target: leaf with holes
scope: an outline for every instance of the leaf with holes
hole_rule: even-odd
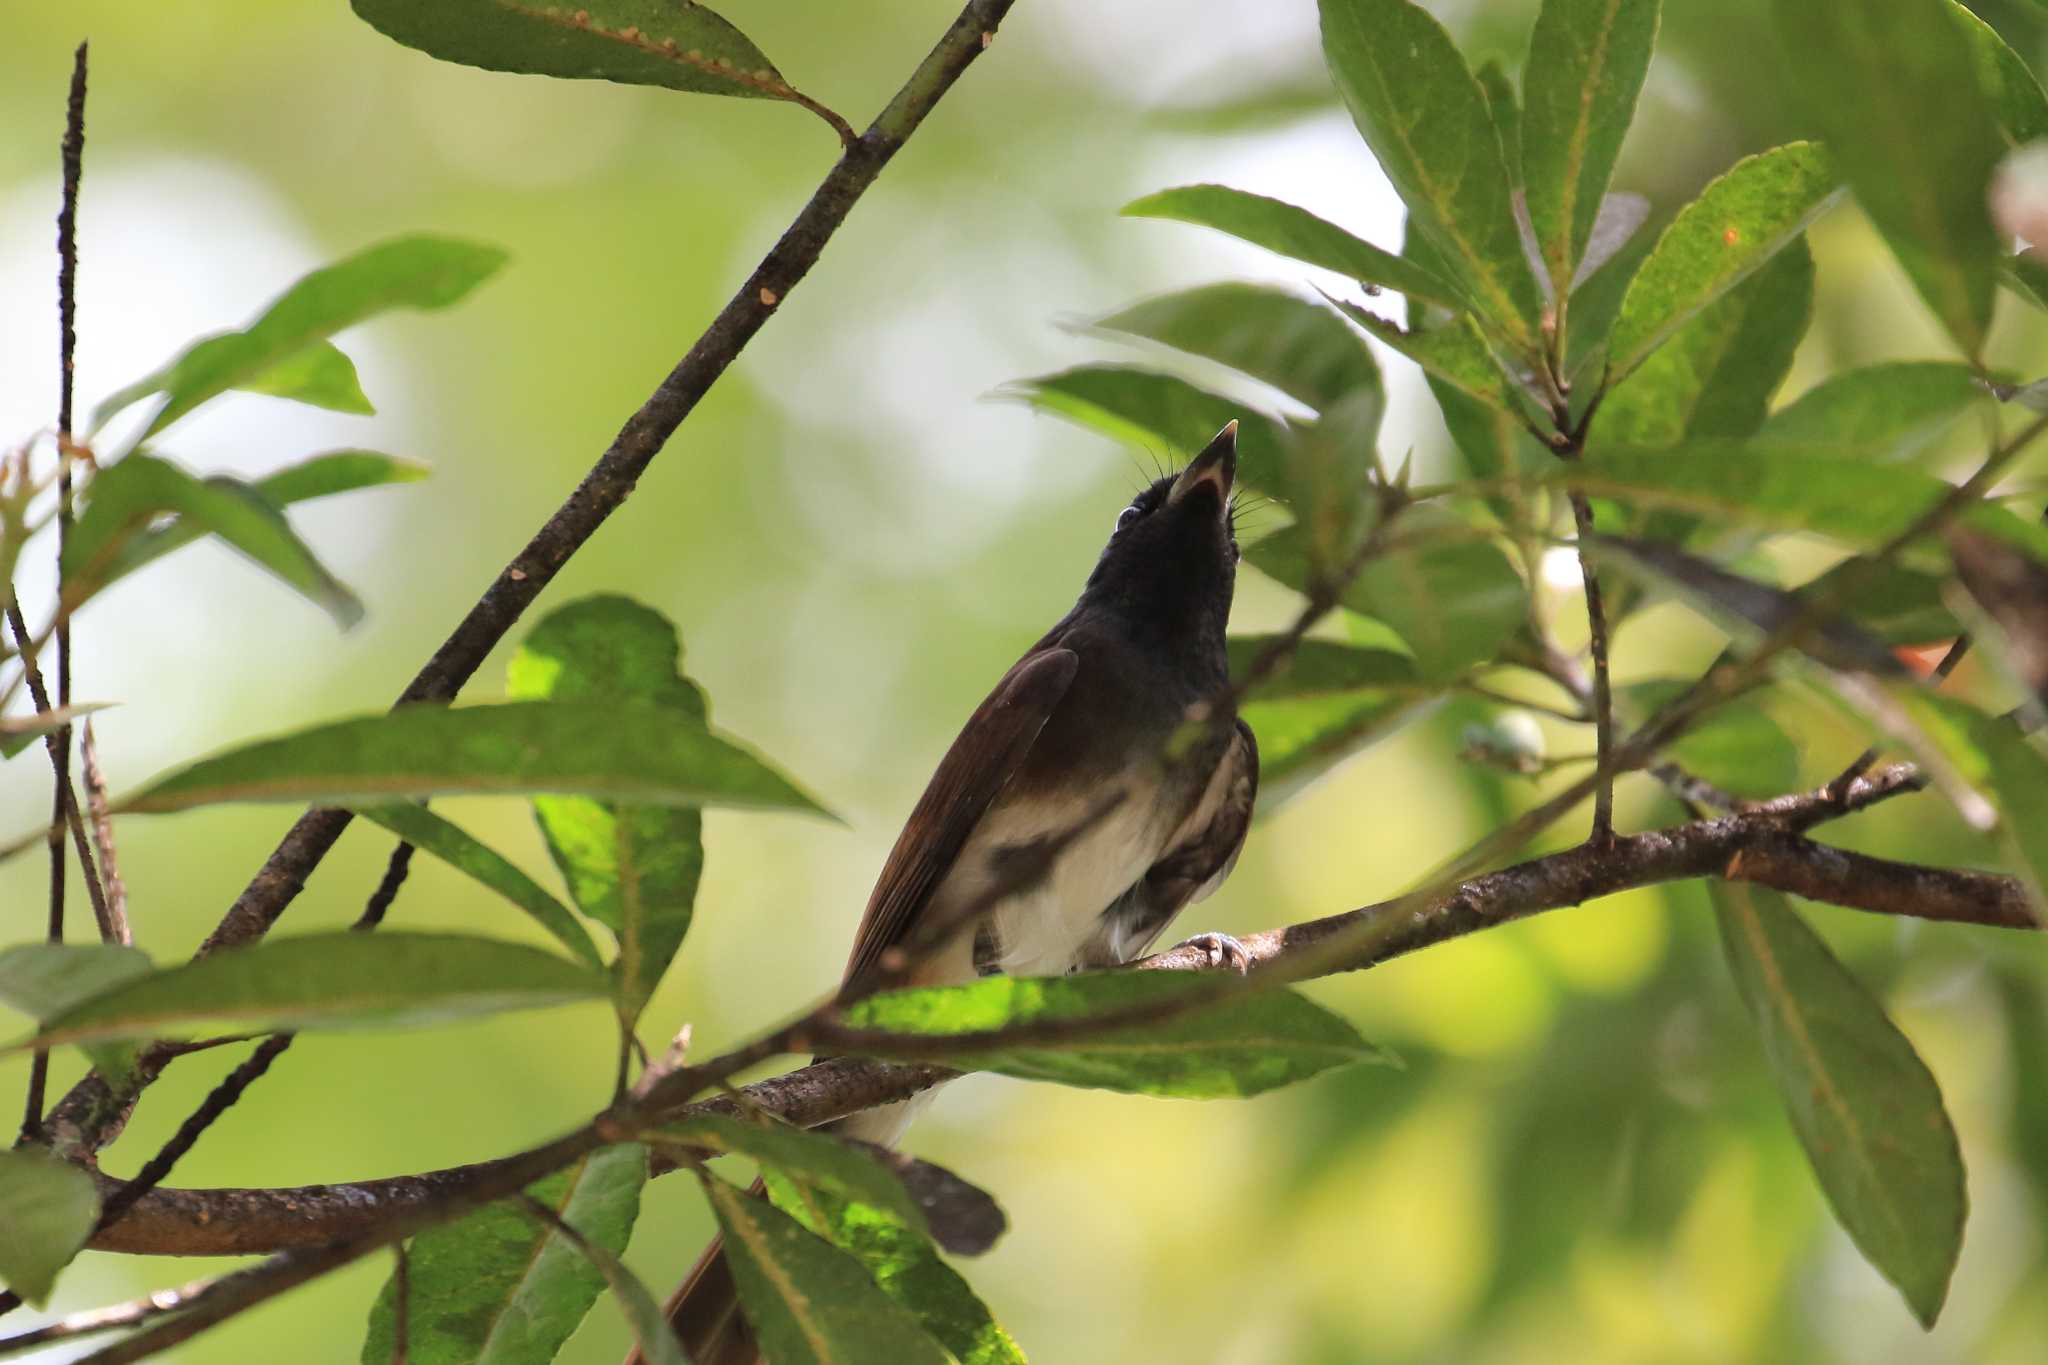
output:
[[[1530,221],[1554,289],[1569,290],[1585,252],[1649,66],[1660,16],[1660,0],[1545,0],[1535,24],[1524,76],[1524,103],[1519,150]]]
[[[539,1223],[518,1201],[506,1199],[416,1234],[408,1248],[409,1297],[407,1319],[409,1359],[416,1362],[469,1362],[473,1365],[544,1365],[554,1359],[605,1287],[606,1279],[565,1236]],[[598,1150],[529,1187],[527,1192],[590,1241],[615,1255],[624,1251],[636,1218],[647,1173],[646,1148],[626,1143]],[[364,1365],[386,1365],[394,1356],[397,1321],[396,1283],[387,1279],[373,1306],[360,1358]]]
[[[1978,82],[1979,65],[1969,36],[1944,0],[1861,0],[1854,4],[1814,4],[1807,0],[1775,0],[1774,13],[1783,49],[1803,54],[1797,87],[1848,183],[1929,306],[1969,358],[1979,358],[1988,332],[2001,243],[1986,201],[1993,170],[2007,148],[1989,99]]]
[[[1838,195],[1838,175],[1826,152],[1815,143],[1793,143],[1743,159],[1710,185],[1670,223],[1631,281],[1609,339],[1608,372],[1611,383],[1629,374],[1698,312],[1758,270],[1800,234]]]
[[[926,1333],[914,1315],[875,1285],[862,1263],[809,1230],[769,1202],[707,1175],[702,1182],[720,1227],[742,1304],[759,1339],[764,1356],[780,1365],[947,1365],[953,1357]]]
[[[1961,1153],[1935,1079],[1878,1003],[1775,892],[1740,882],[1712,882],[1722,941],[1740,996],[1760,1031],[1767,1061],[1795,1129],[1835,1214],[1867,1260],[1898,1288],[1922,1325],[1931,1326],[1939,1315],[1960,1248],[1967,1206]]]
[[[1122,208],[1124,216],[1169,219],[1211,228],[1309,265],[1335,271],[1367,287],[1391,289],[1411,298],[1456,311],[1468,306],[1460,290],[1432,270],[1360,240],[1344,229],[1292,204],[1220,185],[1198,184],[1157,192],[1134,201]]]
[[[1519,350],[1534,354],[1542,302],[1527,264],[1510,197],[1511,184],[1487,98],[1446,31],[1429,13],[1406,0],[1320,0],[1323,50],[1334,81],[1359,130],[1421,230],[1460,273],[1477,310]]]

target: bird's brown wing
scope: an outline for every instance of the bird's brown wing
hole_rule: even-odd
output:
[[[917,918],[993,800],[1015,773],[1074,678],[1079,658],[1072,650],[1052,647],[1034,650],[1017,663],[978,708],[950,748],[912,812],[881,873],[859,927],[845,977],[849,984],[873,969],[886,949],[901,942],[915,926]]]

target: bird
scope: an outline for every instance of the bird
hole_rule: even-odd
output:
[[[1237,422],[1229,422],[1184,468],[1150,482],[1122,511],[1076,603],[1001,677],[945,754],[886,860],[860,922],[842,984],[842,996],[877,985],[956,986],[989,974],[1051,975],[1116,966],[1141,956],[1184,907],[1209,895],[1230,875],[1244,843],[1258,790],[1258,750],[1252,730],[1235,712],[1225,642],[1239,556],[1233,521]],[[715,1240],[668,1303],[668,1317],[695,1365],[756,1365],[761,1359],[720,1244]],[[915,1099],[848,1117],[829,1127],[840,1135],[893,1145],[932,1091]],[[1188,939],[1215,965],[1246,969],[1246,950],[1225,934]]]

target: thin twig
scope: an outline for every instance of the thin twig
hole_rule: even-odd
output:
[[[1570,498],[1579,542],[1578,554],[1589,626],[1589,640],[1593,671],[1593,702],[1597,752],[1595,776],[1596,786],[1591,839],[1596,846],[1608,844],[1613,839],[1613,720],[1607,625],[1598,574],[1585,548],[1595,531],[1590,500],[1582,493],[1573,493]]]
[[[107,941],[125,945],[133,942],[132,929],[128,921],[125,885],[120,872],[105,780],[99,761],[92,720],[88,717],[82,725],[81,755],[87,805],[104,897],[106,916],[111,933]]]

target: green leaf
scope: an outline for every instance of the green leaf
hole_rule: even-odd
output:
[[[1735,437],[1752,435],[1763,425],[1771,397],[1783,381],[1813,314],[1813,261],[1804,241],[1795,240],[1754,274],[1697,313],[1605,396],[1593,428],[1601,442],[1677,445],[1684,437]]]
[[[2037,914],[2048,924],[2048,759],[2007,719],[1980,714],[1973,718],[1971,738],[1984,755],[2004,834],[2018,854],[2017,860],[2028,885]]]
[[[1308,571],[1314,583],[1333,583],[1358,555],[1380,510],[1372,482],[1379,468],[1376,439],[1385,398],[1376,389],[1362,391],[1336,404],[1314,425],[1283,431],[1282,451],[1284,474],[1283,499],[1294,511],[1308,557]]]
[[[0,1001],[43,1024],[77,1005],[123,983],[151,973],[153,965],[144,951],[125,945],[35,943],[0,950]],[[139,1049],[130,1042],[92,1044],[82,1049],[93,1064],[109,1081],[125,1081],[133,1069]]]
[[[1124,216],[1175,220],[1212,228],[1305,264],[1336,271],[1370,289],[1384,288],[1455,311],[1468,306],[1459,288],[1427,268],[1366,243],[1341,228],[1301,208],[1277,200],[1220,185],[1198,184],[1158,192],[1133,201],[1121,210]]]
[[[1523,185],[1522,142],[1522,109],[1513,83],[1499,58],[1488,58],[1474,73],[1485,95],[1490,115],[1502,147],[1507,171],[1514,186],[1519,189]]]
[[[1331,302],[1371,335],[1417,363],[1423,370],[1494,408],[1510,414],[1520,412],[1508,380],[1479,327],[1469,315],[1461,315],[1440,326],[1420,330],[1404,328],[1353,303],[1332,297]]]
[[[572,702],[517,702],[455,709],[426,704],[401,707],[387,714],[334,722],[238,747],[178,769],[119,804],[122,810],[160,812],[233,801],[355,804],[456,794],[576,793],[676,806],[712,805],[826,812],[750,752],[702,727],[680,722],[674,709],[642,701],[598,706]]]
[[[821,1131],[809,1131],[777,1122],[749,1122],[720,1115],[699,1115],[662,1128],[653,1140],[745,1156],[778,1171],[807,1190],[823,1192],[868,1206],[922,1237],[931,1237],[956,1254],[975,1255],[987,1250],[1004,1229],[1007,1221],[991,1196],[940,1168],[868,1143],[848,1141]]]
[[[1340,1018],[1292,991],[1278,990],[1231,996],[1157,1023],[1128,1025],[1092,1034],[1021,1044],[989,1044],[971,1036],[1012,1026],[1071,1023],[1097,1016],[1164,1005],[1176,998],[1214,985],[1176,972],[1101,972],[1050,978],[987,977],[968,985],[904,990],[868,997],[845,1011],[850,1027],[931,1037],[966,1036],[943,1059],[950,1065],[1072,1085],[1162,1096],[1209,1098],[1256,1095],[1338,1066],[1389,1059]],[[885,1042],[855,1049],[868,1055],[891,1056]]]
[[[1758,799],[1776,796],[1796,786],[1799,774],[1798,749],[1780,726],[1759,706],[1739,701],[1710,711],[1662,752],[1694,774],[1736,796]],[[1618,711],[1638,725],[1690,689],[1691,683],[1676,679],[1656,679],[1616,688]]]
[[[1441,699],[1442,690],[1419,677],[1414,660],[1406,655],[1312,638],[1301,641],[1280,671],[1253,688],[1239,712],[1258,740],[1260,759],[1259,817],[1265,818],[1333,766],[1408,724]],[[1276,637],[1239,635],[1228,640],[1232,677],[1240,677]]]
[[[426,478],[429,470],[419,463],[376,452],[352,449],[329,452],[311,457],[259,479],[253,485],[255,492],[279,509],[294,503],[375,486],[420,480]],[[132,534],[116,554],[101,581],[102,588],[161,556],[201,538],[207,530],[183,516],[174,516],[169,522]]]
[[[570,78],[595,79],[744,98],[799,99],[763,52],[717,13],[691,0],[579,0],[575,7],[517,3],[513,0],[350,0],[355,14],[390,38],[442,60],[492,70]]]
[[[505,1200],[419,1233],[409,1243],[408,1359],[416,1365],[548,1365],[574,1333],[605,1286],[605,1278],[565,1236],[537,1222],[517,1200]],[[602,1148],[529,1187],[527,1192],[593,1243],[615,1255],[624,1251],[636,1218],[647,1173],[647,1150],[635,1143]],[[397,1315],[395,1280],[387,1280],[372,1308],[360,1359],[364,1365],[387,1365],[393,1357]]]
[[[1866,557],[1851,556],[1803,586],[1799,593],[1806,598],[1833,597],[1838,590],[1836,585],[1853,574],[1856,586],[1845,600],[1845,613],[1889,645],[1920,645],[1953,639],[1963,628],[1943,599],[1946,577],[1909,568],[1892,561],[1873,562]]]
[[[287,398],[321,408],[357,415],[373,414],[375,410],[363,393],[352,360],[330,342],[320,340],[286,356],[230,388],[240,391]],[[148,396],[163,391],[173,379],[174,363],[110,395],[94,409],[90,426],[95,432],[112,416]],[[228,333],[196,341],[186,355],[195,367],[208,363],[207,348],[232,348],[239,345],[238,334]]]
[[[10,1046],[10,1052],[62,1043],[189,1033],[211,1025],[250,1033],[286,1029],[353,1029],[410,1027],[508,1010],[542,1008],[610,994],[602,975],[530,947],[471,936],[393,932],[372,935],[342,932],[263,941],[136,977],[83,1000],[48,1019],[39,1034]]]
[[[694,806],[610,803],[583,796],[535,797],[535,813],[551,854],[579,908],[611,929],[619,941],[629,1017],[647,1001],[687,935],[704,860],[700,811]],[[699,730],[708,718],[702,691],[681,674],[681,644],[675,628],[658,613],[623,596],[601,595],[571,603],[550,614],[527,637],[508,667],[508,693],[516,699],[548,700],[602,710],[615,704],[638,705],[669,713],[676,724]]]
[[[99,1218],[100,1203],[93,1178],[85,1171],[37,1148],[0,1151],[0,1281],[32,1306],[40,1309],[47,1301],[59,1273],[81,1250]]]
[[[1971,597],[1989,615],[1996,628],[1991,640],[2008,672],[2044,706],[2048,708],[2048,566],[1983,535],[1957,527],[1946,536],[1961,581]]]
[[[1147,300],[1097,321],[1096,327],[1141,337],[1239,370],[1321,412],[1359,394],[1381,394],[1379,372],[1364,341],[1328,308],[1283,291],[1251,284],[1223,283]]]
[[[401,307],[430,310],[452,305],[503,265],[507,255],[498,248],[447,238],[416,234],[387,241],[300,278],[245,330],[212,336],[195,344],[146,382],[166,398],[139,440],[147,440],[202,403],[230,389],[262,382],[282,364],[293,363],[309,346],[375,314]]]
[[[2029,251],[2001,259],[1998,278],[2010,291],[2038,309],[2048,310],[2048,265],[2039,260]]]
[[[74,526],[63,554],[66,603],[72,611],[131,566],[123,563],[155,517],[173,512],[190,535],[214,534],[329,612],[343,627],[354,625],[363,615],[360,602],[324,568],[271,500],[247,484],[223,476],[201,480],[168,462],[147,454],[132,454],[94,476],[87,488],[85,507]]]
[[[0,717],[0,759],[10,759],[24,751],[37,740],[75,722],[80,717],[109,708],[115,703],[80,703],[75,705]]]
[[[1157,455],[1163,448],[1183,462],[1205,447],[1226,422],[1239,421],[1237,483],[1272,494],[1281,488],[1280,424],[1237,403],[1171,376],[1135,368],[1115,366],[1084,366],[1012,384],[1002,391],[1041,411],[1058,415],[1115,440]]]
[[[1844,456],[1881,461],[1909,459],[1929,449],[1967,410],[1989,403],[1990,394],[1967,365],[1924,361],[1886,363],[1837,372],[1770,417],[1762,429],[1762,438],[1792,441],[1811,451],[1834,450]]]
[[[861,1262],[811,1232],[768,1202],[713,1177],[702,1181],[719,1223],[743,1307],[760,1341],[763,1356],[779,1365],[947,1365],[953,1358],[926,1333],[914,1316],[876,1286]]]
[[[1503,550],[1483,533],[1430,507],[1406,511],[1387,537],[1394,546],[1370,560],[1340,597],[1346,607],[1386,623],[1410,646],[1423,678],[1443,681],[1494,658],[1503,644],[1527,621],[1527,588]],[[1287,527],[1247,548],[1245,556],[1255,567],[1284,584],[1305,592],[1310,579],[1306,538],[1299,527]]]
[[[1486,96],[1443,27],[1430,14],[1405,0],[1320,0],[1324,53],[1336,85],[1362,135],[1423,233],[1459,270],[1479,311],[1520,350],[1534,353],[1541,301],[1526,263],[1510,197],[1511,183]]]
[[[858,1259],[884,1293],[914,1313],[926,1331],[962,1365],[1026,1365],[1023,1354],[968,1285],[936,1252],[931,1241],[882,1209],[815,1189],[802,1189],[770,1168],[763,1174],[775,1204],[812,1231]]]
[[[1711,184],[1670,223],[1630,284],[1609,340],[1609,383],[1624,377],[1698,312],[1762,267],[1835,200],[1838,176],[1825,151],[1815,143],[1792,143],[1743,159]]]
[[[1659,21],[1660,0],[1545,0],[1536,22],[1525,72],[1520,152],[1529,216],[1543,261],[1558,296],[1570,291],[1647,73]]]
[[[2009,145],[2017,147],[2048,136],[2048,96],[2026,63],[1992,27],[1957,0],[1946,0],[1950,13],[1963,30],[1977,68],[1980,86],[1989,96],[1996,119]]]
[[[1997,265],[2003,252],[1986,203],[1991,174],[2007,147],[1981,86],[1971,41],[1945,0],[1863,0],[1854,4],[1813,4],[1805,0],[1776,0],[1775,15],[1783,49],[1801,54],[1799,87],[1846,180],[1928,304],[1968,357],[1980,357],[1989,327]]]
[[[1592,494],[1676,509],[1737,524],[1812,531],[1855,544],[1875,544],[1908,529],[1952,491],[1952,484],[1908,468],[1845,460],[1776,442],[1765,446],[1737,441],[1698,440],[1677,451],[1631,447],[1595,448],[1578,462],[1549,471],[1545,480],[1557,486],[1574,486]],[[2048,533],[1996,504],[1979,502],[1964,506],[1955,519],[2048,559]]]
[[[1765,1055],[1794,1127],[1838,1220],[1872,1265],[1898,1288],[1921,1323],[1931,1328],[1941,1309],[1960,1247],[1967,1207],[1962,1157],[1934,1077],[1881,1007],[1776,893],[1742,882],[1711,882],[1724,949],[1738,989],[1761,1034]]]
[[[589,936],[569,910],[512,863],[467,832],[421,805],[403,802],[358,806],[355,813],[380,825],[459,870],[523,910],[560,943],[592,967],[602,968],[602,960]]]

